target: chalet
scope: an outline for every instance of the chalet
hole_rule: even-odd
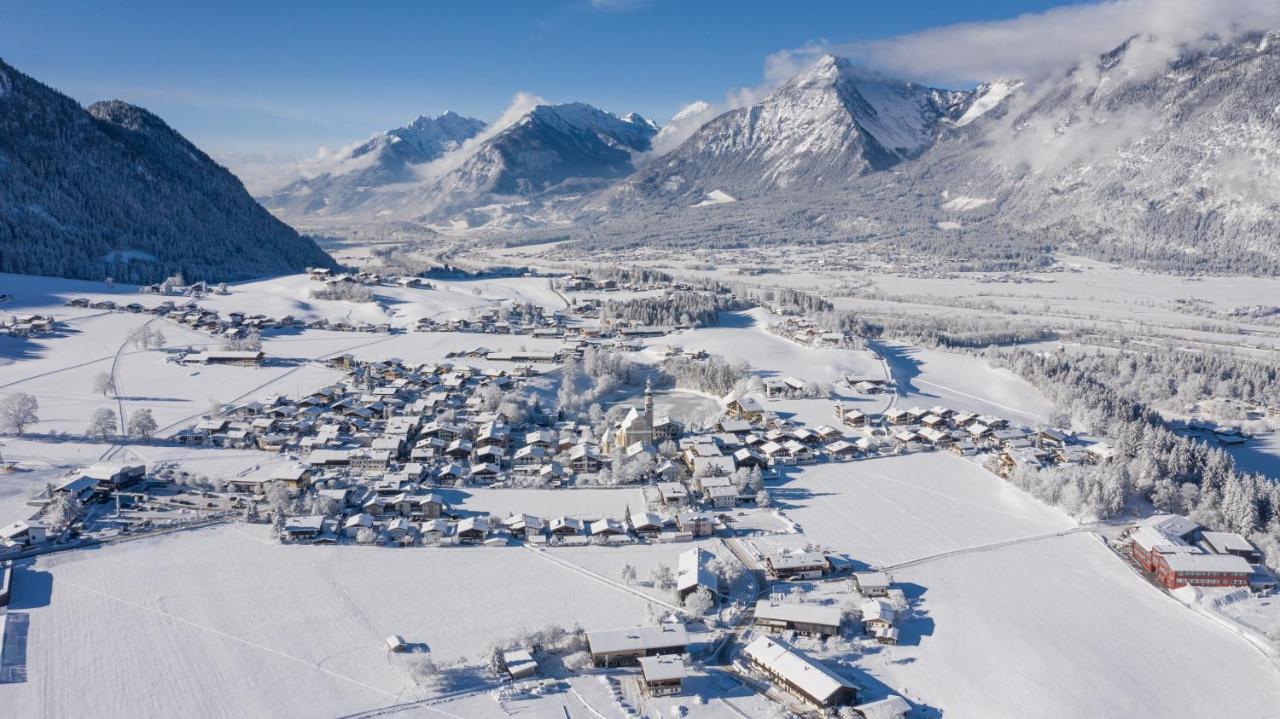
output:
[[[828,571],[830,566],[828,561],[824,555],[818,552],[798,552],[790,553],[780,552],[766,557],[766,566],[769,574],[772,578],[781,580],[804,579],[816,579],[821,577]]]
[[[817,709],[856,702],[857,690],[855,686],[820,663],[799,652],[781,640],[766,636],[758,636],[742,651],[751,667],[773,680],[778,686],[807,704]]]
[[[569,464],[575,472],[592,473],[599,472],[603,465],[603,460],[590,445],[580,444],[574,446],[569,453]]]
[[[391,460],[391,452],[383,449],[371,449],[352,452],[348,458],[348,463],[352,471],[364,474],[372,474],[385,472]]]
[[[762,469],[768,466],[768,460],[756,451],[746,446],[735,451],[732,456],[733,461],[736,468],[757,468]]]
[[[711,517],[705,514],[686,510],[678,514],[676,520],[677,527],[683,532],[688,532],[694,537],[710,536],[713,533],[714,527]]]
[[[688,645],[688,639],[684,624],[665,624],[665,625],[587,632],[587,642],[594,664],[598,667],[634,665],[643,657],[665,655],[679,655],[685,653]]]
[[[841,420],[844,425],[859,428],[864,427],[867,423],[867,415],[863,412],[857,409],[851,409],[841,411]]]
[[[609,518],[603,518],[589,523],[589,535],[593,537],[605,537],[626,534],[626,529],[619,520]]]
[[[873,635],[882,628],[892,628],[895,622],[895,613],[892,607],[882,599],[868,599],[861,604],[859,608],[862,616],[863,627],[865,632]]]
[[[960,456],[975,456],[978,452],[978,447],[972,441],[965,439],[952,441],[948,448],[949,451]]]
[[[912,419],[910,413],[906,410],[894,408],[884,413],[884,417],[887,422],[892,425],[907,425],[911,423]]]
[[[755,625],[771,632],[792,631],[810,636],[825,637],[838,634],[841,623],[842,611],[839,606],[808,603],[776,603],[769,600],[760,600],[755,603],[754,616]]]
[[[739,396],[732,393],[725,397],[722,401],[726,415],[731,419],[744,420],[751,422],[758,422],[764,418],[764,407],[758,398],[752,395]]]
[[[423,521],[418,526],[418,532],[420,540],[423,544],[438,544],[450,535],[450,525],[447,520],[440,518]]]
[[[0,543],[9,546],[30,546],[48,541],[47,528],[42,523],[24,520],[0,527]]]
[[[288,489],[295,492],[303,490],[310,485],[312,477],[312,468],[303,464],[291,464],[279,467],[273,470],[270,476],[271,481],[279,481]]]
[[[450,463],[438,469],[436,473],[435,478],[437,483],[445,486],[458,484],[465,480],[466,476],[466,471],[463,466],[457,463]]]
[[[689,495],[687,488],[682,483],[676,482],[657,482],[656,488],[661,498],[662,503],[668,505],[682,505],[688,501]]]
[[[514,537],[527,538],[542,534],[545,527],[545,522],[541,517],[525,514],[513,514],[501,522]]]
[[[309,516],[287,518],[283,532],[284,537],[291,541],[308,541],[316,538],[324,531],[325,515],[311,515]]]
[[[501,472],[501,468],[496,464],[487,462],[473,465],[468,475],[470,481],[485,483],[492,482],[498,477]]]
[[[568,517],[557,517],[552,519],[549,527],[550,535],[557,537],[567,537],[579,535],[583,532],[584,526],[584,522],[580,519]]]
[[[652,513],[646,512],[638,515],[632,515],[631,520],[631,528],[634,533],[641,537],[648,539],[656,538],[662,531],[664,524],[662,519],[659,515]]]
[[[707,498],[713,508],[718,509],[731,509],[737,505],[738,498],[739,494],[736,488],[732,486],[719,486],[710,488],[707,492]]]
[[[884,597],[888,595],[892,582],[888,575],[882,572],[858,572],[853,575],[859,591],[864,597],[873,598]]]
[[[671,655],[644,656],[637,660],[641,669],[641,683],[646,693],[653,697],[678,695],[682,690],[682,683],[687,674],[687,670],[681,658]]]
[[[720,421],[719,428],[721,432],[739,435],[748,433],[752,431],[752,427],[749,421],[737,419],[726,419]]]
[[[343,532],[348,538],[355,538],[362,529],[372,529],[374,525],[375,521],[374,517],[366,513],[362,512],[348,517],[343,524]]]
[[[676,591],[678,598],[682,601],[688,596],[700,588],[705,588],[714,595],[719,596],[719,581],[715,572],[711,571],[709,564],[714,557],[711,553],[699,548],[684,551],[678,558],[676,578]]]
[[[478,544],[484,541],[491,530],[486,517],[481,516],[466,518],[457,523],[455,534],[460,544]]]

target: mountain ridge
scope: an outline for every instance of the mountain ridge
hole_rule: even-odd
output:
[[[0,60],[0,271],[99,280],[108,277],[127,282],[151,282],[179,272],[192,280],[230,281],[300,271],[307,265],[337,266],[316,244],[269,214],[248,195],[241,181],[152,113],[116,99],[85,107]]]

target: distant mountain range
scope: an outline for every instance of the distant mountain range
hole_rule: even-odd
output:
[[[440,227],[502,233],[546,228],[581,239],[608,237],[613,244],[694,241],[831,241],[888,242],[917,251],[1021,261],[1057,249],[1175,269],[1280,273],[1280,163],[1280,45],[1274,32],[1221,41],[1211,38],[1170,58],[1167,49],[1138,36],[1115,50],[1044,81],[994,80],[969,91],[941,90],[886,78],[837,57],[826,56],[759,102],[717,116],[664,156],[648,154],[659,127],[636,116],[618,117],[581,104],[540,107],[488,138],[414,167],[413,179],[361,184],[363,190],[326,194],[323,202],[273,194],[265,202],[286,217],[302,214],[407,220]]]
[[[286,217],[309,216],[491,225],[500,224],[516,227],[531,223],[530,210],[546,198],[560,199],[596,190],[635,171],[634,158],[649,149],[658,126],[634,113],[622,118],[582,103],[536,106],[513,123],[483,138],[481,123],[451,113],[414,123],[432,127],[435,135],[440,137],[442,121],[448,120],[449,144],[433,144],[434,153],[422,153],[412,160],[398,150],[414,126],[392,130],[375,137],[340,162],[337,171],[292,184],[261,199],[266,206]]]
[[[333,266],[333,260],[314,243],[262,209],[247,193],[238,179],[146,110],[118,101],[96,103],[87,109],[0,61],[0,271],[102,280],[107,277],[130,282],[156,281],[179,271],[190,280],[226,281],[299,271],[308,265]]]

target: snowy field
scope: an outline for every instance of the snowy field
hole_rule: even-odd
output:
[[[524,548],[413,549],[283,546],[265,540],[266,527],[236,525],[129,542],[105,548],[46,556],[20,572],[12,610],[29,613],[28,683],[5,687],[5,705],[12,716],[68,716],[82,714],[90,690],[94,717],[174,716],[199,707],[201,717],[337,716],[418,698],[408,679],[388,658],[383,639],[392,633],[428,646],[437,661],[465,657],[478,661],[493,638],[551,623],[597,629],[643,624],[646,600],[611,583],[544,559]],[[164,665],[163,681],[156,680],[155,667]]]
[[[1033,500],[971,462],[951,455],[934,453],[807,468],[775,488],[775,496],[804,534],[752,540],[759,548],[815,541],[870,565],[890,565],[922,560],[890,571],[915,602],[916,615],[902,627],[902,646],[884,648],[858,658],[858,665],[875,680],[948,717],[991,719],[1002,717],[1267,717],[1280,699],[1280,670],[1249,643],[1148,585],[1088,531],[1069,533],[1076,525],[1070,518]]]
[[[787,480],[768,483],[776,506],[801,527],[803,534],[755,540],[762,548],[775,541],[787,544],[814,542],[874,566],[890,565],[966,548],[1054,534],[1077,526],[1070,517],[1033,499],[971,461],[948,453],[927,452],[903,456],[841,463],[820,464],[789,472]]]
[[[801,380],[823,383],[835,382],[850,374],[866,377],[883,377],[882,365],[866,352],[808,347],[768,332],[768,324],[779,319],[758,308],[747,311],[721,314],[721,325],[682,332],[671,336],[648,340],[648,346],[654,348],[681,347],[687,350],[701,350],[720,355],[731,361],[746,361],[764,377],[793,376]]]

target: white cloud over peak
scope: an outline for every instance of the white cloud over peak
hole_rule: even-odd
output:
[[[874,41],[832,45],[816,45],[787,52],[790,62],[801,62],[818,52],[831,51],[900,77],[941,84],[952,84],[1011,77],[1034,79],[1045,76],[1088,57],[1107,52],[1134,35],[1145,36],[1166,59],[1173,57],[1178,48],[1211,34],[1227,37],[1243,32],[1280,27],[1280,3],[1275,0],[1112,0],[1098,3],[1066,6],[998,21],[962,23]]]
[[[477,151],[480,145],[517,122],[526,114],[539,105],[546,104],[546,100],[535,94],[522,91],[516,94],[501,115],[477,135],[465,141],[456,149],[447,153],[438,159],[415,168],[415,173],[424,180],[439,177],[460,166]]]

